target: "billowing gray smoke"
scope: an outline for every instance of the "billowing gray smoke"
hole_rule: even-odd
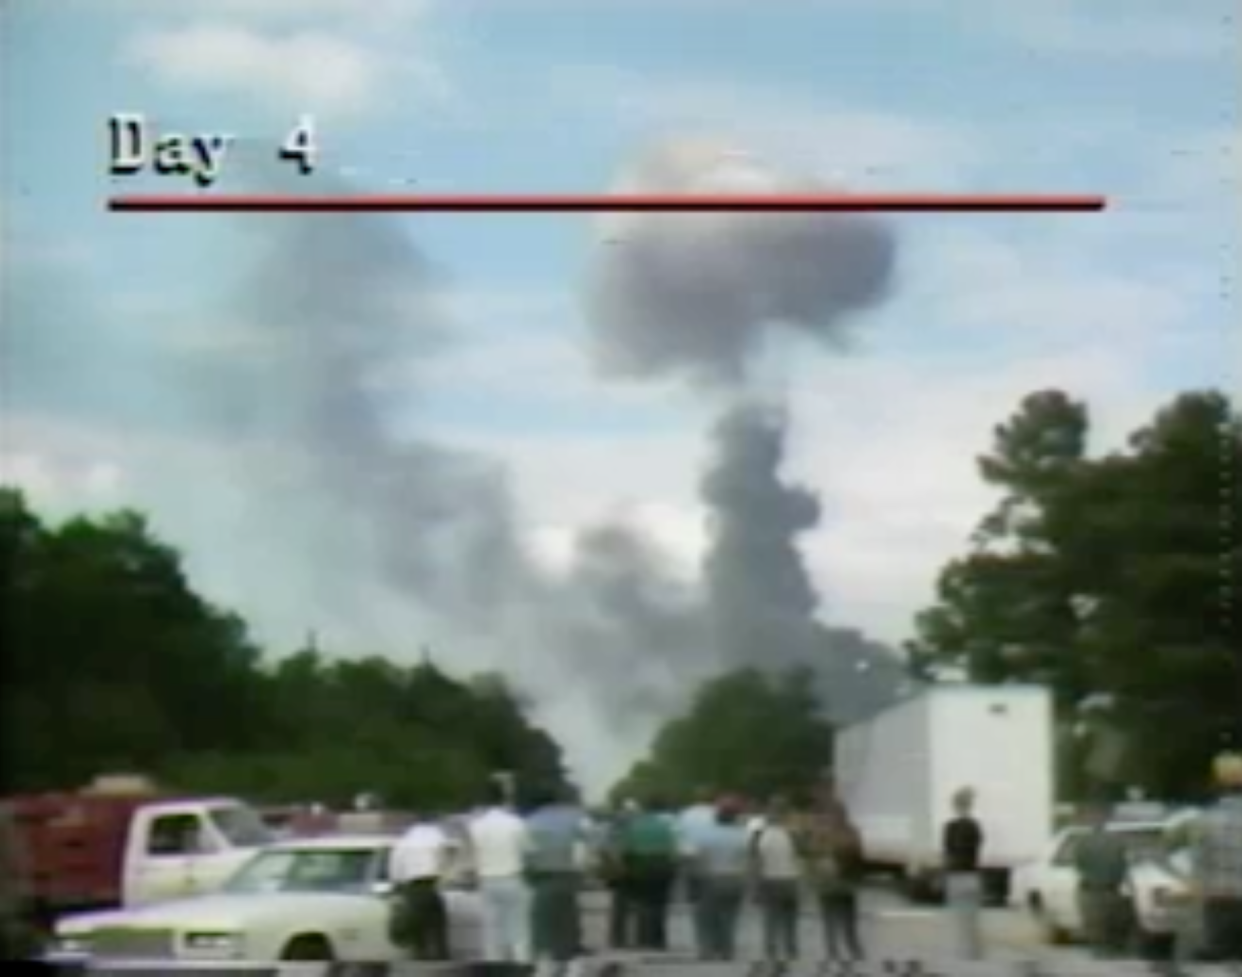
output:
[[[218,425],[243,445],[234,474],[251,488],[252,518],[267,543],[284,549],[299,578],[281,578],[282,589],[298,589],[303,603],[337,645],[415,651],[426,640],[453,669],[501,668],[537,699],[584,773],[611,776],[709,668],[702,651],[686,655],[682,649],[709,647],[697,594],[665,573],[664,557],[640,531],[623,524],[592,526],[579,534],[569,568],[556,574],[533,558],[502,469],[487,459],[440,444],[419,432],[418,385],[452,334],[441,282],[398,223],[383,218],[292,216],[265,220],[255,231],[255,269],[236,306],[256,338],[247,357],[229,359],[193,382]],[[402,432],[390,428],[395,404],[402,408]]]
[[[244,456],[243,479],[265,479],[263,526],[286,528],[285,542],[310,574],[306,594],[352,643],[371,628],[379,648],[430,640],[460,667],[502,667],[536,696],[584,769],[611,775],[659,721],[681,705],[694,683],[739,663],[814,663],[838,713],[864,707],[891,686],[896,662],[857,636],[828,630],[816,621],[817,598],[798,548],[798,538],[819,524],[815,495],[782,481],[787,417],[749,397],[748,370],[770,329],[784,325],[820,339],[838,338],[852,313],[882,298],[891,278],[894,242],[884,226],[861,217],[772,216],[636,216],[612,223],[592,257],[591,321],[604,368],[636,376],[682,375],[728,392],[729,400],[715,432],[715,457],[700,486],[712,531],[698,587],[680,584],[666,572],[663,554],[640,532],[626,525],[595,526],[580,533],[569,568],[553,574],[533,559],[502,470],[482,458],[438,444],[418,433],[418,384],[451,334],[439,280],[398,224],[376,217],[267,219],[258,230],[261,252],[239,310],[260,337],[266,354],[198,386],[237,436],[286,447],[278,457]],[[701,189],[773,180],[752,163],[725,170],[703,145],[678,145],[639,165],[640,189]],[[405,408],[401,435],[390,429],[390,392]],[[574,696],[540,695],[572,684]],[[392,364],[411,362],[415,362],[397,379]],[[293,492],[271,490],[280,477]]]
[[[819,602],[798,547],[798,536],[816,527],[822,514],[818,500],[811,492],[781,483],[779,470],[784,456],[786,419],[781,411],[744,403],[728,411],[716,427],[717,458],[701,482],[701,497],[712,516],[711,545],[704,559],[703,574],[715,645],[729,663],[747,662],[760,658],[776,666],[809,660],[814,634],[810,627]]]
[[[857,635],[833,631],[815,623],[816,599],[796,543],[820,518],[815,497],[782,481],[787,418],[749,397],[748,372],[775,325],[827,340],[839,335],[850,313],[881,297],[889,281],[894,245],[883,227],[857,217],[645,216],[615,220],[592,255],[591,324],[605,368],[638,377],[674,376],[705,382],[727,398],[701,494],[712,528],[700,580],[688,585],[667,572],[666,554],[630,525],[599,525],[581,532],[569,567],[553,573],[529,553],[525,522],[498,464],[430,438],[419,414],[421,385],[454,335],[442,282],[399,223],[381,217],[297,216],[245,220],[242,242],[254,246],[253,273],[234,299],[212,313],[221,341],[208,348],[136,347],[124,327],[99,348],[77,391],[57,388],[58,406],[76,396],[84,413],[121,409],[124,425],[157,423],[175,437],[187,420],[229,446],[232,466],[212,464],[191,508],[194,523],[214,506],[195,561],[229,585],[226,599],[285,638],[315,626],[331,649],[415,654],[423,644],[457,670],[501,668],[535,697],[593,786],[621,771],[658,722],[682,705],[692,684],[729,666],[758,661],[814,661],[838,709],[861,709],[891,686],[895,661]],[[40,378],[22,388],[28,402],[52,397],[58,344],[79,344],[82,315],[49,312],[68,290],[58,283],[37,289],[13,374]],[[754,164],[727,163],[701,146],[679,146],[642,164],[637,177],[649,190],[771,184],[772,178]],[[243,499],[250,510],[235,524],[230,509]],[[180,416],[188,394],[194,417]]]
[[[781,329],[828,342],[840,341],[854,316],[883,300],[892,283],[897,243],[889,227],[872,217],[840,214],[767,215],[720,213],[694,216],[647,214],[612,217],[603,224],[587,298],[600,366],[614,375],[647,380],[675,374],[730,398],[715,431],[716,460],[701,482],[701,498],[710,516],[710,545],[703,561],[705,612],[711,638],[709,648],[681,647],[680,655],[703,655],[724,665],[808,663],[820,674],[832,714],[844,720],[866,711],[890,696],[901,672],[894,658],[851,631],[827,628],[817,619],[818,599],[799,549],[799,537],[817,527],[822,512],[815,494],[782,481],[788,417],[754,393],[753,366]],[[713,142],[678,140],[655,147],[620,179],[619,191],[692,193],[807,190],[810,185],[782,178],[741,153]]]
[[[588,309],[595,331],[598,362],[607,372],[624,377],[688,376],[699,383],[734,385],[744,380],[771,331],[783,329],[823,341],[840,342],[849,316],[881,301],[891,283],[896,252],[895,239],[885,225],[866,215],[722,213],[689,215],[667,214],[616,215],[603,223],[601,252],[589,284]],[[738,152],[712,142],[680,140],[660,145],[641,158],[618,182],[622,192],[694,193],[807,190],[808,184],[781,178]]]

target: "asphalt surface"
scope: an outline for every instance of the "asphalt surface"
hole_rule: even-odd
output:
[[[952,922],[944,908],[913,906],[892,892],[876,889],[862,893],[860,934],[869,960],[891,960],[950,961],[956,958]],[[1051,947],[1043,944],[1034,926],[1024,913],[1011,909],[987,909],[983,915],[986,960],[993,963],[1019,963],[1031,961],[1062,965],[1086,962],[1088,954],[1080,947]],[[607,942],[608,896],[596,891],[586,896],[585,937],[591,949],[603,949]],[[743,912],[739,937],[739,957],[744,960],[758,960],[763,958],[762,934],[758,908],[749,903]],[[690,957],[694,953],[693,931],[688,907],[679,903],[670,920],[670,955]],[[803,912],[800,929],[800,948],[803,959],[822,960],[825,956],[820,922],[807,906]]]

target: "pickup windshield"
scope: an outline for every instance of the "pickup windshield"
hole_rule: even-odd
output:
[[[378,879],[379,868],[383,863],[383,853],[373,848],[276,849],[259,854],[239,870],[225,886],[225,892],[240,894],[257,894],[279,892],[362,892]]]
[[[273,832],[264,822],[258,812],[248,807],[238,806],[211,808],[208,813],[213,824],[234,848],[253,848],[262,847],[272,843],[275,839]]]

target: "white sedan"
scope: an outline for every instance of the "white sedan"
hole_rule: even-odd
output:
[[[1125,839],[1132,866],[1125,892],[1131,901],[1137,939],[1147,948],[1155,949],[1172,942],[1182,923],[1187,891],[1187,855],[1183,852],[1169,858],[1165,851],[1166,840],[1187,815],[1163,821],[1120,821],[1108,825],[1107,830]],[[1074,863],[1077,846],[1085,832],[1080,826],[1063,829],[1054,839],[1042,858],[1020,870],[1017,898],[1031,914],[1048,942],[1060,943],[1082,938],[1083,928],[1078,901],[1078,874]]]
[[[389,937],[392,887],[386,873],[396,837],[365,835],[304,839],[276,844],[255,855],[217,894],[134,909],[68,916],[56,923],[54,956],[94,959],[223,961],[228,960],[271,961],[288,960],[389,961],[407,956]],[[478,894],[464,887],[446,886],[450,925],[450,947],[455,959],[479,959],[482,951],[481,906]]]

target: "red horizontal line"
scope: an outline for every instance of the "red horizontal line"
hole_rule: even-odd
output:
[[[224,195],[205,192],[168,195],[120,195],[109,198],[108,209],[117,212],[339,213],[352,212],[489,212],[520,213],[545,212],[850,212],[1092,212],[1106,209],[1105,196],[1052,194],[1000,195],[903,194],[697,195],[527,194],[466,195],[440,194],[382,195]]]

